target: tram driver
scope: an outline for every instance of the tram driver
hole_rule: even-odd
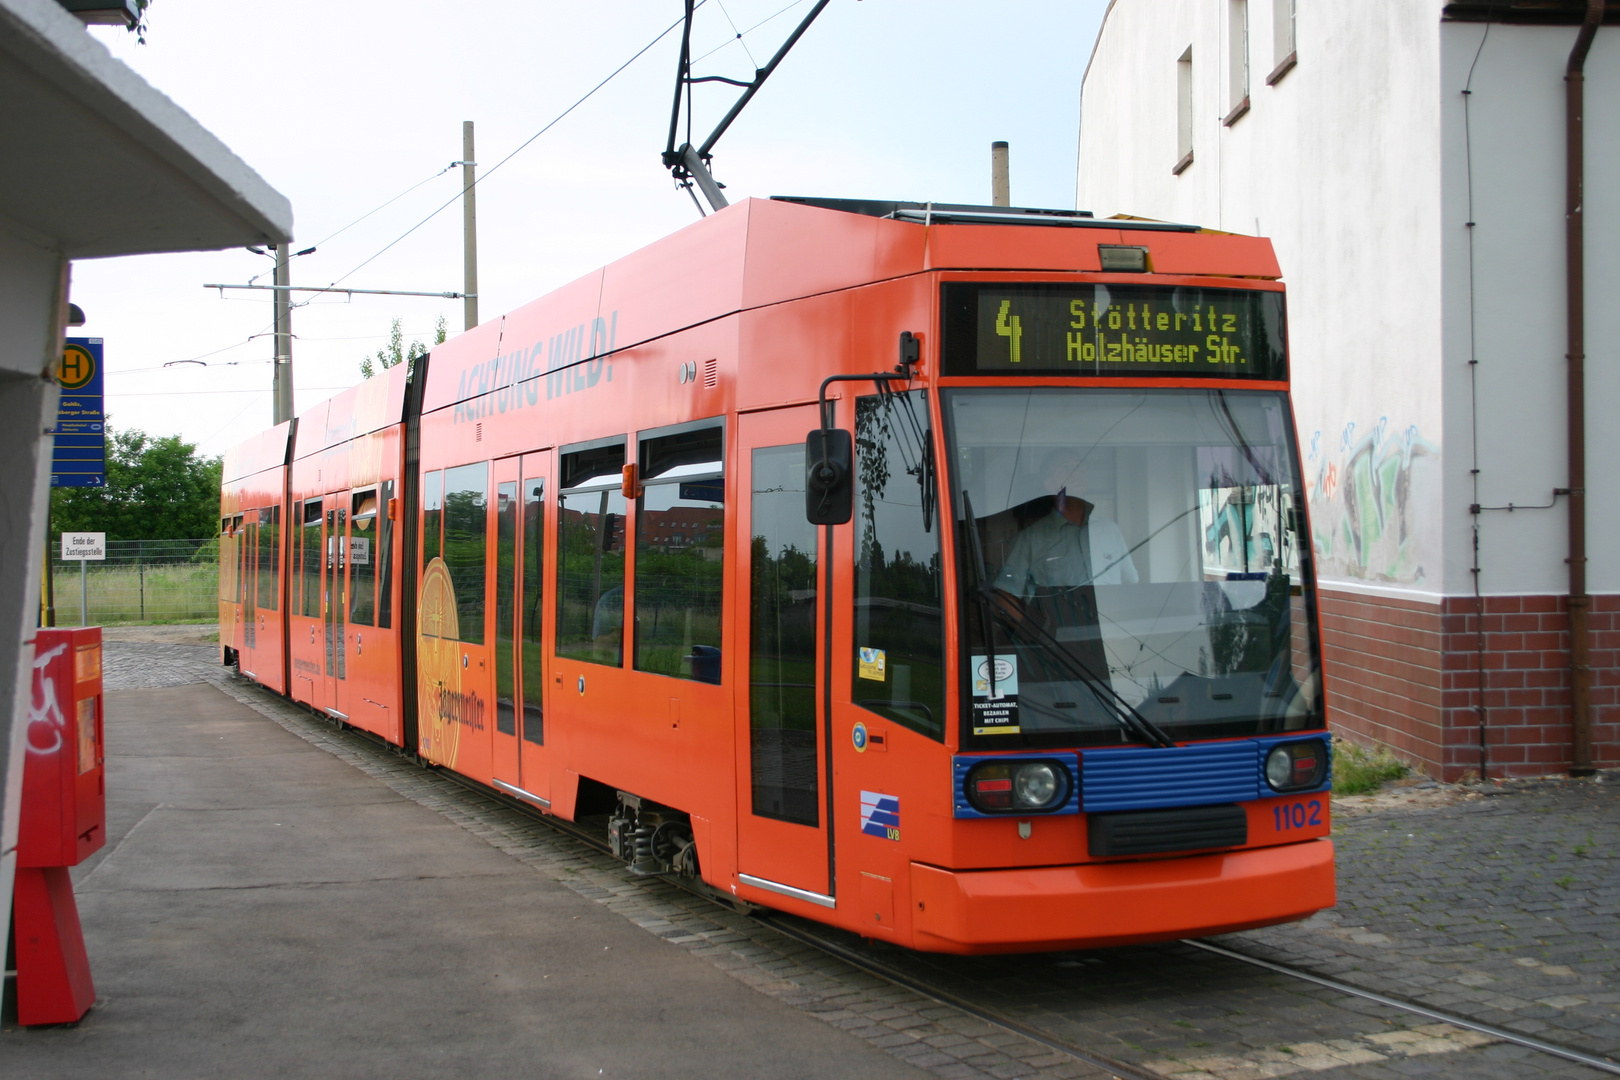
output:
[[[995,597],[1022,622],[1033,621],[1041,629],[1015,633],[1021,722],[1024,731],[1051,731],[1112,726],[1114,715],[1098,696],[1097,684],[1109,683],[1109,666],[1099,616],[1095,586],[1137,585],[1140,576],[1118,523],[1098,514],[1095,504],[1081,496],[1087,489],[1084,455],[1074,448],[1061,448],[1048,454],[1041,467],[1042,491],[1050,493],[1023,505],[1025,524],[1008,545],[1006,557],[994,581]]]
[[[1042,467],[1043,491],[1051,493],[1051,510],[1024,527],[1014,538],[994,588],[1021,601],[1027,601],[1042,589],[1066,589],[1089,585],[1136,584],[1140,578],[1121,530],[1115,522],[1096,513],[1095,505],[1079,495],[1087,489],[1085,465],[1081,452],[1073,448],[1059,448],[1048,455]]]

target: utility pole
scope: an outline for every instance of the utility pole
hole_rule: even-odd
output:
[[[991,181],[993,206],[1010,206],[1009,147],[1006,141],[994,141],[991,146],[992,156],[992,174]]]
[[[275,425],[290,420],[294,415],[294,409],[291,358],[290,297],[290,244],[283,243],[276,246],[274,280],[276,287],[274,294],[275,330],[274,339],[273,412]]]
[[[471,329],[478,324],[477,250],[476,233],[474,127],[473,121],[465,121],[463,125],[463,156],[460,163],[463,168],[464,252],[465,281],[464,285],[465,329]]]

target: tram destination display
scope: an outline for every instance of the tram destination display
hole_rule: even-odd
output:
[[[944,373],[948,375],[1065,375],[1286,380],[1283,294],[1269,291],[1088,283],[1047,285],[947,283],[944,287]]]

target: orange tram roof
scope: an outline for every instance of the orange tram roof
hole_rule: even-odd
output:
[[[551,366],[622,350],[738,312],[930,271],[1102,272],[1098,245],[1144,246],[1152,276],[1213,277],[1274,281],[1282,276],[1270,240],[1138,219],[1098,219],[1073,211],[781,197],[740,201],[517,309],[481,324],[434,348],[421,407],[423,415],[544,373]],[[406,372],[402,364],[300,413],[292,458],[299,459],[403,419]],[[279,463],[286,436],[282,426],[242,444],[226,454],[226,479]]]

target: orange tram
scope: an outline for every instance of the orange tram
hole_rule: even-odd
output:
[[[1066,212],[804,198],[743,201],[502,317],[485,323],[242,444],[226,455],[221,507],[221,658],[255,681],[420,759],[601,835],[639,873],[679,875],[732,901],[767,906],[917,949],[977,954],[1092,947],[1205,935],[1299,919],[1334,902],[1327,740],[1311,550],[1289,392],[1283,284],[1268,241],[1161,223]]]

